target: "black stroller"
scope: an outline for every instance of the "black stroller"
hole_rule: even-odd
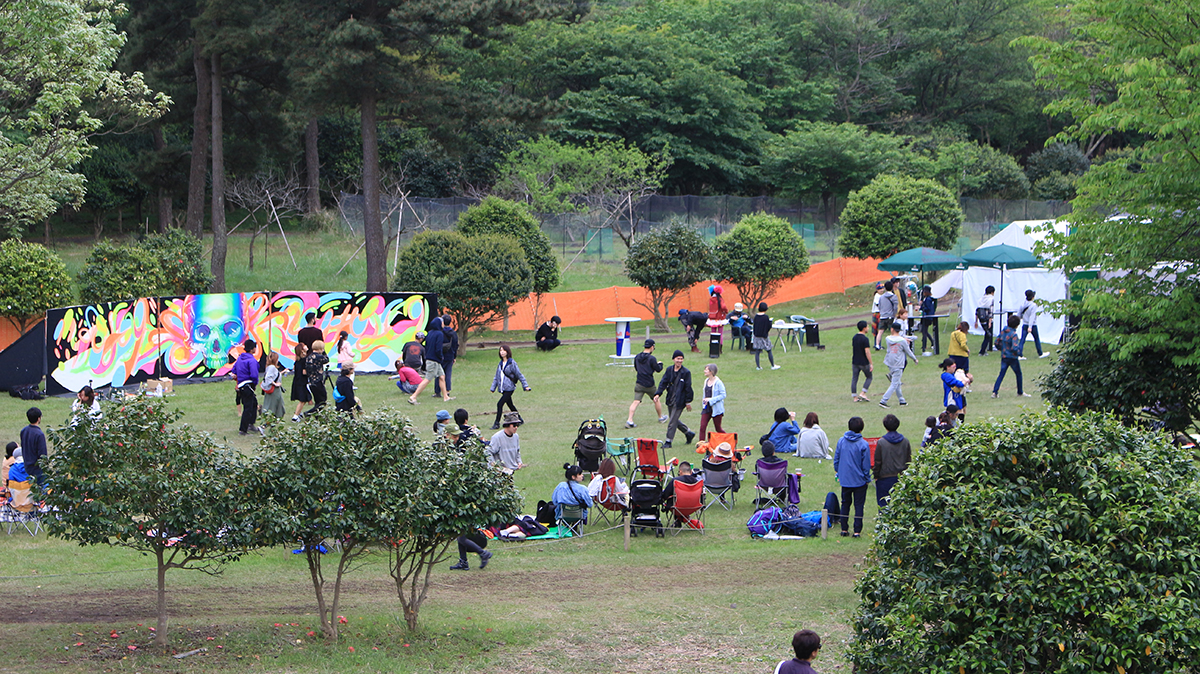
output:
[[[663,486],[659,481],[650,479],[639,479],[632,482],[630,486],[631,522],[630,520],[631,536],[637,536],[639,529],[653,528],[657,537],[664,537],[664,527],[661,517],[661,503],[663,495]]]
[[[583,470],[595,473],[599,471],[599,465],[607,453],[607,430],[605,421],[601,419],[589,419],[581,423],[573,448],[579,465]]]

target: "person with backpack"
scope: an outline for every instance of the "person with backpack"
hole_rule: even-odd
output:
[[[496,369],[490,391],[494,393],[499,390],[501,395],[497,403],[495,420],[491,430],[499,430],[503,406],[507,404],[512,413],[518,411],[513,402],[512,396],[515,391],[518,380],[524,391],[531,391],[531,388],[512,357],[511,347],[502,343],[498,349],[499,362]]]
[[[865,425],[862,417],[851,417],[848,423],[848,431],[838,440],[834,457],[834,468],[836,476],[841,485],[841,537],[849,536],[849,516],[852,501],[855,513],[853,538],[860,537],[863,526],[863,515],[867,488],[871,480],[871,466],[869,445],[862,435]]]
[[[442,320],[439,316],[430,321],[429,330],[425,338],[425,370],[422,382],[418,386],[416,391],[408,398],[408,402],[413,405],[419,404],[417,399],[421,392],[433,381],[437,380],[441,386],[443,392],[442,401],[447,402],[453,399],[448,393],[445,386],[445,372],[443,364],[444,357],[443,348],[445,335],[442,329]]]

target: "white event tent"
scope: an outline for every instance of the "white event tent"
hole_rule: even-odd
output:
[[[1062,271],[1040,268],[1008,270],[1004,279],[1002,304],[1005,314],[1016,312],[1024,301],[1024,294],[1027,289],[1035,290],[1037,299],[1049,302],[1063,300],[1068,297],[1069,287],[1066,275]],[[1001,269],[970,267],[964,271],[954,271],[933,284],[934,297],[943,297],[950,288],[962,288],[962,310],[961,319],[971,324],[971,334],[982,335],[983,331],[975,326],[975,310],[988,284],[996,288],[994,311],[999,312],[1001,307],[1000,287]],[[1051,221],[1043,220],[1013,221],[979,248],[1005,244],[1032,251],[1035,243],[1045,237],[1045,232],[1026,232],[1028,228],[1039,227]],[[1064,317],[1055,317],[1040,307],[1037,325],[1042,343],[1056,344],[1060,342],[1065,325]],[[1066,222],[1052,222],[1054,230],[1066,234],[1067,226]],[[994,328],[997,335],[1002,324],[998,319]]]

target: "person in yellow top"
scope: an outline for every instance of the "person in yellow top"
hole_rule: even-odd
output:
[[[967,340],[969,324],[965,321],[959,323],[956,330],[952,332],[947,354],[956,363],[956,374],[968,387],[974,378],[969,374],[969,357],[970,351]]]

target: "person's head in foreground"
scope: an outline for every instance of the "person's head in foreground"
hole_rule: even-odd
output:
[[[857,433],[861,433],[865,427],[865,424],[862,418],[856,416],[850,418],[848,422],[848,430]]]
[[[815,658],[821,648],[821,644],[820,637],[814,631],[805,629],[800,631],[795,634],[792,640],[792,646],[797,660],[810,661]]]

